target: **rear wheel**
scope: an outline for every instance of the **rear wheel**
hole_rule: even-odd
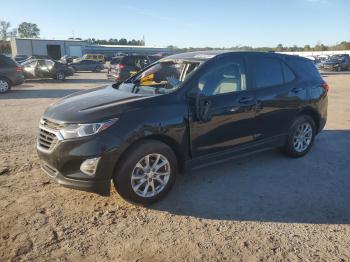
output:
[[[143,141],[133,146],[126,154],[120,162],[113,179],[116,190],[125,200],[135,203],[145,205],[153,203],[161,199],[166,195],[173,185],[175,181],[177,170],[177,159],[172,149],[165,144],[155,140],[150,140],[146,141]]]
[[[0,78],[0,93],[4,93],[8,91],[11,87],[11,85],[9,81],[3,78]]]
[[[289,156],[295,158],[303,156],[310,150],[313,144],[316,131],[316,126],[314,120],[310,116],[306,115],[302,115],[295,120],[290,130],[288,137],[287,142],[284,148],[284,152]]]
[[[56,79],[60,81],[64,81],[65,80],[65,76],[64,72],[60,71],[56,73]]]
[[[94,71],[97,72],[101,72],[102,68],[98,66],[97,66]]]

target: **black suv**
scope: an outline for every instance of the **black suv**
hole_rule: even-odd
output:
[[[0,93],[4,93],[8,91],[13,86],[22,84],[24,81],[24,77],[22,72],[22,68],[11,58],[0,54]]]
[[[347,54],[344,54],[340,55],[334,55],[321,64],[320,69],[333,71],[337,71],[339,72],[345,70],[345,71],[350,69],[350,56]]]
[[[111,67],[108,71],[109,76],[111,76],[118,82],[120,82],[124,81],[144,68],[148,66],[154,62],[158,60],[158,58],[153,56],[141,55],[129,55],[121,57],[116,57],[115,61],[111,61],[112,66]]]
[[[122,197],[136,203],[149,204],[160,199],[170,190],[178,173],[182,173],[190,167],[198,167],[232,158],[240,155],[278,147],[290,157],[301,157],[309,151],[317,134],[322,130],[326,122],[328,85],[324,82],[312,61],[301,57],[270,53],[208,51],[179,54],[167,57],[153,64],[122,83],[79,92],[66,97],[48,108],[40,121],[37,147],[43,170],[60,184],[69,187],[105,194],[109,194],[111,179]]]

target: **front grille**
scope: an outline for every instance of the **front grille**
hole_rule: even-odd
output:
[[[42,118],[40,121],[38,139],[38,147],[43,150],[49,151],[53,150],[56,145],[58,142],[57,132],[63,128],[64,128],[64,124],[56,122],[53,121],[46,118]]]
[[[52,177],[56,177],[58,175],[58,171],[57,170],[46,163],[42,161],[41,164],[41,166],[42,170],[50,176]]]
[[[41,126],[49,129],[55,131],[57,131],[63,128],[64,128],[64,124],[58,123],[59,122],[54,122],[46,118],[42,118],[40,122],[40,124]]]
[[[46,150],[51,151],[56,145],[58,141],[58,139],[55,133],[53,133],[45,129],[40,128],[39,130],[38,141],[38,145],[42,148]]]

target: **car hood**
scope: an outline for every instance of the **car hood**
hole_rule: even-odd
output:
[[[116,117],[123,112],[127,110],[133,110],[133,106],[130,106],[130,102],[150,98],[150,96],[141,95],[120,91],[114,88],[110,85],[74,93],[63,98],[48,108],[47,109],[43,117],[62,122],[71,123],[92,123]]]

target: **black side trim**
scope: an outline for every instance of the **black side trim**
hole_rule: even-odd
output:
[[[284,135],[279,135],[274,137],[256,141],[244,145],[238,146],[232,149],[217,153],[195,158],[186,162],[186,168],[187,170],[191,169],[196,170],[194,169],[199,169],[207,166],[219,163],[229,160],[260,152],[272,149],[273,148],[279,147],[284,145],[287,138],[287,134],[282,134]]]

